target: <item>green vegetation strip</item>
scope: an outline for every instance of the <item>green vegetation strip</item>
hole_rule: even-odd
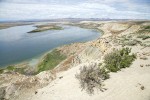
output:
[[[1,75],[4,71],[9,72],[13,71],[11,72],[17,72],[23,74],[27,73],[25,71],[25,67],[23,68],[18,68],[15,66],[8,66],[8,67],[1,69],[0,68],[0,73]]]
[[[37,72],[38,73],[42,71],[53,69],[55,67],[62,61],[66,59],[66,56],[60,53],[61,52],[57,50],[53,50],[53,51],[47,54],[44,58],[42,62],[41,61],[37,68],[38,69]]]
[[[57,50],[53,50],[53,51],[49,53],[44,57],[43,61],[42,61],[38,64],[36,72],[34,69],[34,72],[28,73],[26,71],[27,68],[25,67],[21,67],[19,68],[15,66],[12,66],[12,65],[5,68],[1,68],[0,70],[0,74],[2,74],[4,72],[17,72],[21,74],[31,74],[32,75],[40,73],[41,71],[50,70],[57,66],[60,62],[66,59],[66,56],[60,53],[61,52]]]

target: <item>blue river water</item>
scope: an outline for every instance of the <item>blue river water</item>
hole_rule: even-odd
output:
[[[27,60],[37,56],[52,49],[65,44],[68,44],[76,42],[84,42],[96,39],[97,38],[100,36],[100,33],[97,31],[89,29],[86,29],[80,28],[76,26],[62,26],[65,28],[62,30],[50,30],[42,32],[34,33],[27,33],[30,31],[34,29],[33,25],[25,25],[23,26],[17,26],[5,29],[1,29],[0,32],[0,67],[2,67],[8,65],[13,64]]]

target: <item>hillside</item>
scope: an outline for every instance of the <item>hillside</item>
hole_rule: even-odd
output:
[[[7,72],[0,75],[0,99],[5,100],[65,100],[100,100],[98,99],[105,100],[150,100],[150,84],[149,86],[150,80],[150,22],[146,22],[144,21],[140,22],[132,21],[125,22],[101,21],[83,21],[79,23],[70,23],[70,24],[85,28],[94,29],[103,32],[103,35],[96,40],[91,41],[84,43],[75,43],[56,48],[61,54],[67,57],[59,63],[54,69],[43,71],[36,75],[28,76],[20,74],[16,72]],[[89,95],[85,90],[81,91],[80,84],[75,75],[80,72],[80,68],[84,66],[88,67],[92,65],[99,66],[100,63],[104,64],[104,59],[106,55],[118,49],[127,48],[125,47],[131,48],[131,53],[136,54],[136,58],[133,62],[130,67],[122,69],[116,72],[109,72],[110,78],[102,82],[102,87],[106,89],[103,92],[96,89],[93,95]],[[45,56],[44,58],[40,61],[44,61]]]

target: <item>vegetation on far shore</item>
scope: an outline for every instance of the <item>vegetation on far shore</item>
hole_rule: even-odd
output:
[[[33,33],[45,31],[50,30],[62,30],[63,28],[59,26],[53,25],[50,25],[46,26],[37,26],[36,25],[37,29],[35,29],[27,33]]]
[[[26,23],[22,22],[24,23],[20,22],[18,23],[0,23],[0,30],[3,29],[4,29],[17,26],[26,25],[30,25],[32,23],[28,22],[30,23]]]

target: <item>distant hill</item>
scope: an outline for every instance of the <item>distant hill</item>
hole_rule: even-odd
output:
[[[136,20],[146,20],[144,19],[117,19],[103,18],[58,18],[56,19],[35,19],[21,20],[0,20],[0,23],[17,22],[58,22],[67,21],[72,22],[87,21],[113,21],[111,20],[117,21],[121,21]]]

